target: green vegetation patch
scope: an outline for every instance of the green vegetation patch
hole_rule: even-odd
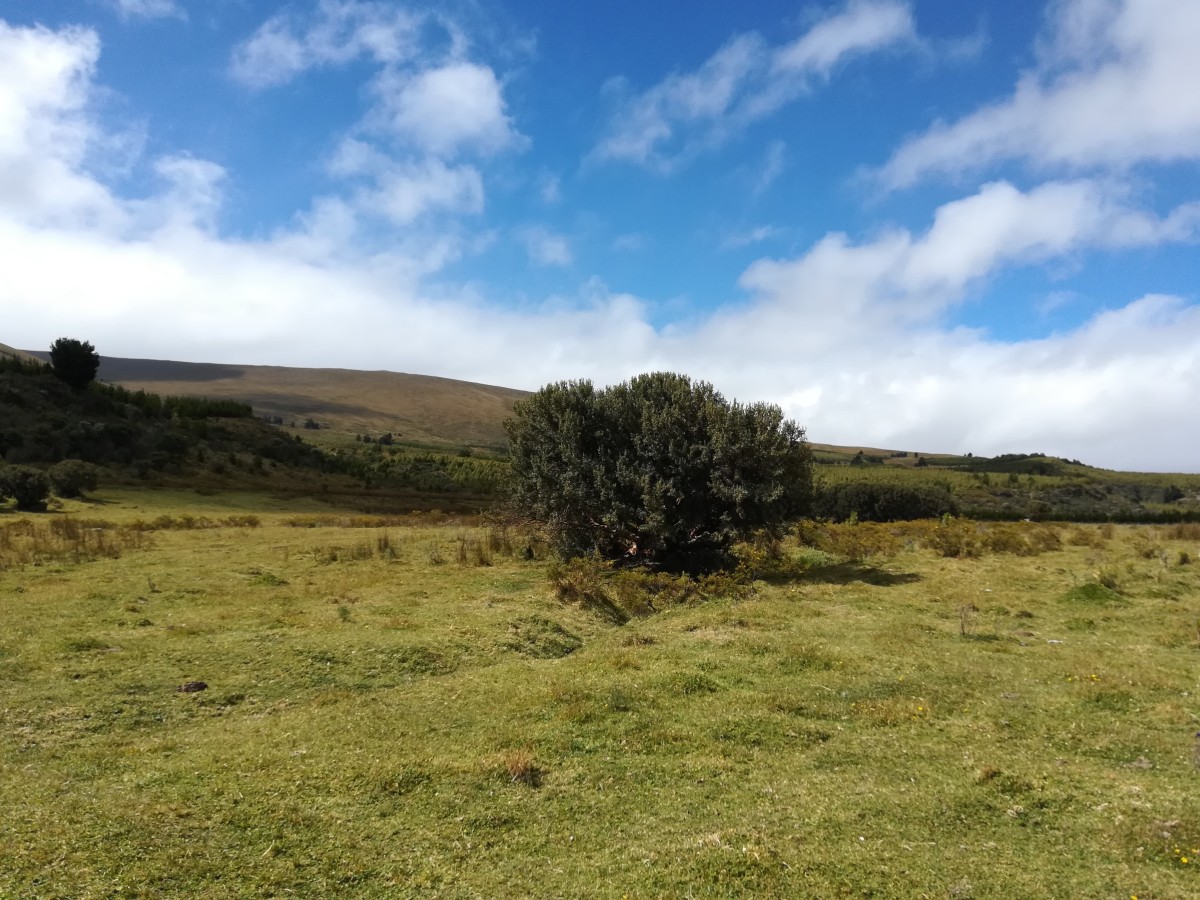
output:
[[[1106,606],[1128,606],[1129,600],[1116,591],[1097,582],[1088,582],[1074,586],[1059,597],[1061,602]]]
[[[552,659],[565,657],[583,646],[583,640],[552,620],[541,616],[525,616],[509,624],[507,628],[508,635],[504,645],[508,648],[529,657],[541,659]]]

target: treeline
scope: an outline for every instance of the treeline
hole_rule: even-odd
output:
[[[957,462],[955,467],[966,471],[985,473],[1027,475],[1057,475],[1069,472],[1071,466],[1083,466],[1078,460],[1065,460],[1047,456],[1043,453],[1014,453],[1001,455],[994,457],[974,457]]]
[[[391,486],[432,493],[466,492],[481,495],[501,495],[507,483],[510,469],[506,460],[418,450],[378,442],[338,450],[335,455],[341,470],[361,480],[366,487]]]
[[[156,418],[177,416],[192,419],[223,418],[249,418],[253,416],[253,410],[250,404],[230,399],[219,399],[190,396],[163,396],[141,390],[131,391],[119,385],[96,382],[90,387],[91,391],[107,397],[116,403],[136,408],[145,415]]]

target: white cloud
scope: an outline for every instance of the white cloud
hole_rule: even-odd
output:
[[[880,172],[881,179],[891,187],[907,187],[930,173],[959,173],[1007,159],[1026,159],[1038,166],[1124,168],[1142,162],[1200,159],[1200,93],[1190,87],[1200,82],[1200,4],[1175,0],[1060,0],[1052,6],[1051,28],[1035,69],[1022,74],[1011,96],[949,124],[940,122],[902,146]]]
[[[616,236],[612,243],[612,249],[617,251],[626,252],[636,252],[644,249],[650,245],[651,240],[647,235],[640,233],[627,233]]]
[[[216,218],[223,200],[222,185],[226,177],[225,169],[215,163],[186,156],[169,156],[157,160],[154,166],[156,173],[170,185],[165,195],[158,204],[166,210],[165,224],[174,227],[189,227],[212,231],[216,224]]]
[[[249,87],[262,88],[283,84],[310,68],[345,64],[363,55],[380,64],[395,64],[413,59],[421,49],[421,29],[427,18],[398,6],[360,0],[320,0],[313,15],[305,16],[290,12],[280,13],[264,23],[251,38],[236,48],[231,61],[231,75]]]
[[[762,164],[754,181],[753,192],[756,195],[762,194],[774,183],[783,172],[786,162],[785,158],[786,146],[782,140],[775,140],[768,143]]]
[[[123,213],[103,188],[80,173],[86,155],[96,142],[97,130],[88,112],[92,76],[99,57],[100,44],[94,32],[71,27],[54,33],[43,28],[13,28],[0,20],[0,209],[12,211],[40,224],[122,223]]]
[[[770,239],[778,235],[780,230],[774,226],[760,226],[744,231],[730,234],[723,239],[720,245],[722,249],[734,249],[744,247]]]
[[[369,83],[370,108],[336,150],[329,165],[330,174],[354,184],[351,192],[342,198],[323,197],[289,239],[296,247],[329,248],[329,238],[308,233],[314,225],[336,227],[338,235],[356,231],[345,218],[363,214],[385,220],[395,226],[407,226],[430,213],[480,214],[484,207],[483,176],[477,167],[448,161],[469,151],[485,155],[528,144],[506,113],[502,85],[491,68],[462,58],[468,44],[456,26],[432,13],[410,11],[398,6],[362,0],[320,0],[311,15],[283,12],[268,20],[232,54],[231,75],[251,87],[262,88],[280,84],[313,67],[343,65],[364,56],[380,67]],[[431,28],[443,37],[447,46],[432,50]]]
[[[1127,205],[1119,191],[1097,182],[1077,181],[1047,184],[1025,193],[1002,181],[985,185],[974,195],[940,206],[929,229],[920,237],[897,228],[863,244],[852,244],[844,234],[829,234],[798,259],[780,262],[763,259],[750,267],[742,277],[743,286],[764,295],[794,297],[792,303],[827,329],[814,331],[811,340],[827,339],[830,328],[846,328],[848,339],[864,315],[906,322],[926,321],[960,300],[968,287],[1003,267],[1056,259],[1091,248],[1127,248],[1194,239],[1200,220],[1200,204],[1183,205],[1162,219]]]
[[[186,11],[174,0],[108,0],[123,18],[186,18]]]
[[[505,149],[522,148],[528,143],[506,113],[502,85],[492,68],[465,59],[469,44],[460,28],[433,11],[409,10],[396,5],[362,0],[320,0],[308,15],[287,11],[269,19],[233,53],[230,74],[250,87],[263,88],[284,83],[311,68],[344,65],[363,57],[379,68],[367,83],[368,111],[339,143],[328,163],[328,173],[345,184],[340,195],[318,197],[309,211],[298,217],[292,229],[276,236],[294,252],[312,253],[322,258],[352,246],[377,248],[391,244],[393,255],[415,254],[418,261],[401,267],[411,272],[427,272],[458,256],[468,244],[450,225],[444,233],[419,236],[414,248],[412,235],[380,234],[359,220],[410,230],[418,221],[434,215],[479,215],[485,207],[484,177],[477,166],[453,161],[469,152],[487,156]]]
[[[1049,316],[1061,309],[1066,308],[1079,301],[1080,297],[1077,293],[1067,290],[1056,290],[1048,293],[1037,302],[1036,307],[1039,314],[1043,316]]]
[[[374,125],[425,152],[443,156],[452,155],[463,147],[470,147],[484,153],[491,153],[525,143],[507,115],[500,83],[490,67],[466,62],[456,62],[411,74],[386,69],[375,81],[373,89],[380,101],[371,118]]]
[[[538,194],[542,202],[547,205],[556,205],[562,201],[561,179],[558,175],[548,172],[542,172],[538,178]]]
[[[827,77],[839,63],[859,55],[916,40],[909,4],[900,0],[851,0],[843,10],[817,21],[806,33],[791,43],[772,47],[755,33],[736,36],[693,72],[671,75],[650,89],[624,98],[613,114],[606,135],[592,152],[592,159],[629,162],[668,172],[707,146],[717,145],[745,126],[772,113],[809,90],[814,79]],[[608,87],[611,92],[623,92],[625,83],[618,81]]]
[[[481,213],[485,204],[482,175],[471,165],[450,166],[435,156],[413,161],[396,160],[367,142],[348,138],[343,140],[329,165],[329,172],[336,177],[352,180],[358,185],[353,194],[352,205],[358,210],[386,218],[396,225],[408,225],[425,214],[439,211],[470,214]]]
[[[773,64],[775,69],[827,75],[838,64],[848,57],[890,45],[899,40],[915,40],[916,36],[910,9],[906,3],[851,0],[843,13],[821,20],[805,34],[777,52]]]
[[[407,224],[433,208],[465,213],[478,213],[482,211],[484,202],[482,178],[477,170],[470,166],[448,166],[439,160],[428,159],[423,162],[414,164],[397,164],[389,167],[380,174],[376,188],[361,195],[360,202],[366,208],[374,210],[397,224]]]
[[[518,237],[524,245],[531,262],[539,266],[569,266],[573,260],[569,242],[565,237],[540,226],[530,226],[519,230]]]

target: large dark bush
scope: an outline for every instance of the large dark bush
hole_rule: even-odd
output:
[[[948,513],[956,513],[957,509],[949,491],[942,487],[925,485],[921,486],[865,482],[850,482],[825,486],[816,492],[813,505],[814,517],[840,522],[853,518],[863,521],[886,522],[938,517]]]
[[[45,510],[46,501],[50,494],[50,483],[45,473],[37,469],[24,466],[0,466],[0,498],[12,498],[16,500],[17,508],[21,510]]]
[[[811,493],[811,456],[801,428],[784,418],[779,407],[763,404],[744,405],[727,401],[709,384],[671,373],[654,373],[598,392],[588,380],[554,383],[517,404],[515,417],[507,422],[513,473],[513,500],[520,511],[545,523],[559,554],[568,557],[596,554],[605,559],[674,571],[712,571],[727,563],[733,543],[760,529],[780,533],[787,521],[807,511]]]
[[[68,459],[57,463],[49,469],[48,476],[55,494],[64,498],[73,498],[82,496],[85,491],[94,491],[98,486],[99,471],[97,467],[89,463],[76,459]]]

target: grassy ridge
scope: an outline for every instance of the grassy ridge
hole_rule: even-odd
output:
[[[512,404],[527,392],[449,379],[392,372],[195,363],[102,357],[99,378],[127,387],[163,395],[201,395],[216,399],[231,399],[251,404],[258,415],[278,416],[298,424],[309,418],[336,432],[378,434],[391,431],[409,442],[446,446],[503,447],[505,440],[501,424],[511,413]],[[49,354],[34,354],[45,360]]]
[[[995,552],[960,560],[899,543],[894,555],[857,562],[792,545],[743,598],[672,607],[621,627],[552,595],[544,561],[520,561],[522,537],[451,519],[370,519],[312,504],[218,496],[182,506],[180,495],[114,493],[69,513],[123,523],[204,516],[217,527],[160,527],[114,557],[78,563],[67,557],[0,569],[0,703],[7,725],[0,736],[0,896],[75,896],[477,896],[1195,896],[1200,827],[1194,759],[1200,578],[1197,534],[1148,528],[1063,529],[1060,548],[1027,557]],[[207,681],[207,691],[177,693],[190,680]],[[1098,592],[1097,572],[1116,586]]]

